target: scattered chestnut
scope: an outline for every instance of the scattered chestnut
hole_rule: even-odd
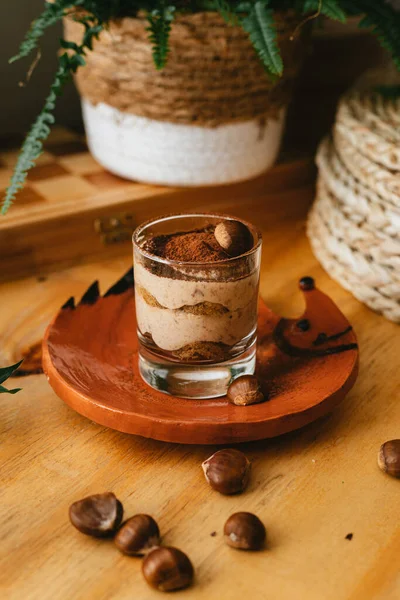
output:
[[[71,505],[69,509],[69,517],[72,525],[82,533],[96,537],[109,537],[113,535],[121,524],[123,515],[123,507],[121,503],[111,491],[106,493],[92,495],[76,502]]]
[[[217,452],[202,463],[202,466],[206,479],[213,489],[223,494],[228,495],[243,492],[248,483],[250,474],[251,464],[247,458],[241,451],[234,449],[224,449]]]
[[[191,562],[187,555],[178,549],[171,547],[160,547],[151,551],[144,559],[142,565],[142,572],[148,584],[159,591],[167,592],[185,588],[191,585],[194,575],[194,570]]]
[[[264,400],[264,396],[261,390],[260,385],[257,379],[254,375],[242,375],[233,381],[230,385],[227,392],[227,397],[230,402],[238,406],[244,406],[256,403],[260,403]]]
[[[125,554],[133,556],[141,556],[146,554],[156,547],[160,545],[160,535],[159,528],[156,522],[151,516],[144,514],[138,514],[128,519],[121,527],[115,537],[114,541],[118,549]]]
[[[381,447],[378,454],[378,465],[381,470],[392,476],[396,478],[400,478],[400,439],[396,439],[385,442]]]
[[[257,550],[261,549],[265,542],[266,538],[266,531],[264,525],[256,515],[246,512],[238,512],[230,516],[224,527],[224,539],[229,546],[239,549],[248,550]]]
[[[249,229],[241,222],[233,220],[226,220],[217,224],[214,231],[214,235],[219,245],[231,256],[238,256],[250,250],[253,244],[252,236]]]

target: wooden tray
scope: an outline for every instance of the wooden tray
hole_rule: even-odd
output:
[[[188,400],[174,397],[152,390],[141,378],[138,371],[136,327],[132,270],[101,297],[97,282],[91,285],[76,307],[72,297],[67,301],[47,330],[43,343],[43,368],[56,394],[79,413],[98,423],[120,431],[165,441],[192,444],[228,444],[273,437],[301,427],[329,412],[340,402],[355,383],[358,370],[358,348],[355,335],[344,316],[328,297],[315,288],[311,278],[303,278],[300,282],[306,300],[306,309],[301,319],[310,322],[309,331],[301,331],[296,320],[279,318],[260,301],[258,327],[257,372],[270,399],[262,404],[240,407],[232,405],[224,398],[205,400]]]

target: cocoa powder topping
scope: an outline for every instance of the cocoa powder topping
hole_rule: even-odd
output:
[[[214,227],[188,232],[157,236],[147,241],[144,246],[144,250],[157,256],[171,260],[186,262],[212,262],[229,259],[230,257],[219,244],[214,235]]]

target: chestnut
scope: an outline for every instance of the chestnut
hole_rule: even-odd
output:
[[[400,439],[396,439],[385,442],[381,447],[378,454],[378,465],[381,470],[392,476],[396,478],[400,478]]]
[[[252,236],[249,229],[241,222],[234,220],[224,220],[216,225],[214,232],[214,235],[218,243],[225,251],[229,255],[233,257],[238,256],[250,250],[253,244]]]
[[[182,589],[191,585],[194,575],[194,571],[193,566],[189,558],[181,550],[171,547],[160,547],[151,551],[144,559],[142,565],[142,572],[148,584],[159,591],[167,592]]]
[[[260,385],[257,379],[254,375],[242,375],[233,381],[228,388],[227,395],[228,400],[232,403],[239,406],[244,406],[256,403],[260,403],[264,400],[264,396],[261,390]]]
[[[266,538],[266,531],[264,525],[256,515],[246,512],[239,512],[232,515],[226,522],[224,528],[224,539],[229,546],[239,549],[248,550],[260,550],[264,545]]]
[[[121,524],[123,515],[123,507],[121,503],[111,491],[106,493],[92,495],[76,502],[71,505],[69,509],[69,517],[71,522],[74,527],[84,534],[96,537],[109,537],[113,535]]]
[[[225,449],[216,452],[210,457],[202,463],[202,466],[206,479],[213,489],[223,494],[228,495],[239,493],[244,491],[248,483],[251,469],[251,463],[241,451],[234,449]]]
[[[139,514],[130,518],[124,522],[116,535],[114,539],[115,544],[119,550],[125,554],[133,556],[141,556],[146,554],[153,549],[160,545],[160,535],[159,528],[156,522],[151,516],[144,514]]]

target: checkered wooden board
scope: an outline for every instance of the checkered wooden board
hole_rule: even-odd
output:
[[[51,135],[45,146],[45,151],[37,161],[37,165],[29,173],[27,182],[23,190],[19,194],[14,204],[7,215],[8,224],[17,220],[20,215],[35,214],[42,213],[44,217],[49,210],[53,213],[57,208],[61,211],[72,203],[78,211],[80,207],[79,201],[88,201],[100,194],[108,193],[111,203],[113,191],[126,191],[131,199],[133,195],[140,197],[148,191],[149,186],[140,184],[123,179],[104,170],[88,152],[84,137],[64,129],[58,128]],[[0,153],[0,198],[2,198],[9,183],[18,154],[18,149]],[[159,187],[160,193],[166,189]]]

